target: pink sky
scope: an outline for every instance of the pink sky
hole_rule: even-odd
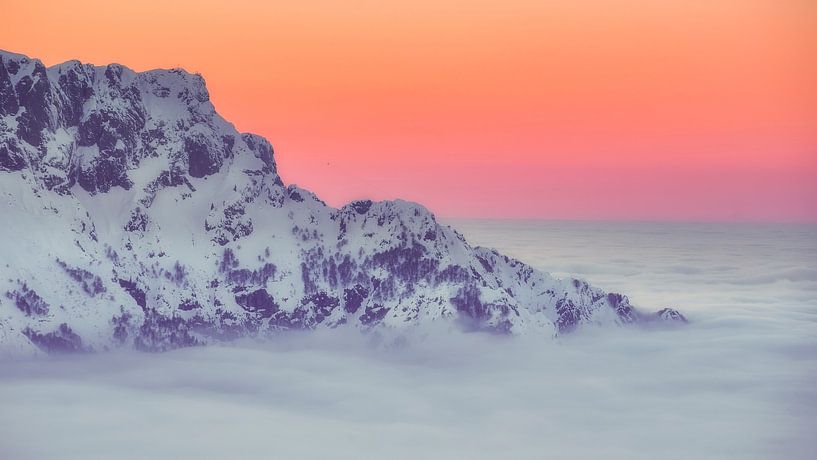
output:
[[[103,0],[81,0],[64,9],[39,1],[15,2],[2,8],[7,19],[0,31],[0,47],[43,59],[48,65],[74,58],[99,64],[120,62],[138,70],[177,66],[204,74],[217,109],[241,130],[260,133],[272,141],[284,180],[309,188],[335,206],[356,198],[404,198],[420,202],[442,216],[588,219],[817,221],[817,5],[799,0],[715,0],[707,2],[637,0],[539,1],[528,0],[360,1],[268,2],[146,1],[135,7]]]

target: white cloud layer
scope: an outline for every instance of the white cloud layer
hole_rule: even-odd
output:
[[[188,349],[162,354],[115,353],[0,362],[0,459],[161,458],[387,458],[632,459],[817,458],[817,441],[813,433],[817,412],[817,235],[816,227],[679,224],[589,224],[457,222],[471,241],[489,244],[540,267],[562,273],[581,274],[600,287],[628,293],[635,304],[654,309],[667,305],[678,306],[693,322],[685,328],[594,330],[555,340],[536,338],[507,339],[480,334],[437,333],[398,347],[373,346],[370,339],[340,331],[287,335],[269,343]]]

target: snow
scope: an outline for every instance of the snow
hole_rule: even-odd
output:
[[[455,323],[465,315],[476,329],[553,337],[564,314],[556,310],[561,301],[577,311],[567,326],[619,325],[624,322],[602,292],[572,279],[562,280],[486,249],[473,247],[451,228],[440,224],[424,206],[402,200],[352,203],[338,210],[328,206],[310,191],[280,182],[268,142],[257,136],[240,133],[214,111],[202,77],[178,69],[135,72],[121,65],[93,66],[70,62],[47,69],[52,97],[43,102],[56,124],[43,130],[43,149],[21,142],[30,161],[29,172],[0,172],[0,189],[13,203],[5,217],[13,223],[0,228],[0,260],[15,261],[1,268],[0,292],[12,296],[0,298],[0,340],[30,342],[26,330],[49,335],[65,323],[82,338],[82,346],[96,350],[133,345],[140,339],[160,332],[139,328],[151,312],[158,312],[171,342],[180,334],[189,342],[149,345],[158,348],[213,342],[229,320],[251,325],[245,334],[274,335],[281,324],[261,317],[239,304],[239,296],[255,293],[274,302],[274,308],[308,328],[332,328],[343,324],[363,331],[417,329],[442,321]],[[63,116],[62,105],[78,92],[56,84],[60,77],[86,85],[78,127]],[[50,308],[36,317],[25,313],[10,299],[24,288],[33,290]],[[230,278],[232,269],[252,272],[272,263],[276,270],[248,285],[236,285]],[[74,278],[83,272],[99,281],[101,293],[84,293]],[[345,289],[359,289],[366,293],[354,311],[344,311]],[[131,317],[123,344],[114,338],[116,318]],[[143,306],[122,285],[123,280],[136,286],[146,299]],[[226,254],[232,254],[238,264],[223,271],[219,267]],[[320,295],[334,310],[323,312],[311,295]],[[193,150],[198,150],[201,174],[192,175]],[[87,191],[75,171],[92,184]],[[179,307],[195,301],[195,311]],[[81,143],[82,129],[91,134]],[[60,188],[45,185],[62,180]],[[0,134],[13,139],[15,131]],[[296,317],[305,307],[304,320]]]

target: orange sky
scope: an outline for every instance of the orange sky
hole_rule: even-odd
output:
[[[109,0],[60,2],[21,1],[4,3],[0,48],[41,58],[48,65],[74,58],[98,64],[120,62],[139,71],[159,67],[181,67],[204,74],[216,109],[241,130],[263,134],[274,144],[283,179],[311,189],[335,206],[358,197],[388,198],[402,197],[423,203],[443,216],[516,217],[563,219],[758,220],[817,221],[817,2],[806,0],[632,0],[310,1],[288,2],[141,1],[130,6]]]

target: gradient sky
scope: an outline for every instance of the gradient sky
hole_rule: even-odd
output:
[[[174,66],[204,74],[216,109],[242,131],[258,132],[273,142],[284,181],[312,189],[332,205],[358,198],[403,198],[418,201],[443,216],[582,219],[817,221],[817,3],[810,0],[615,0],[577,1],[516,0],[306,1],[142,1],[131,4],[107,0],[61,3],[30,0],[4,3],[0,48],[40,58],[48,65],[75,58],[97,64],[119,62],[137,70]]]

